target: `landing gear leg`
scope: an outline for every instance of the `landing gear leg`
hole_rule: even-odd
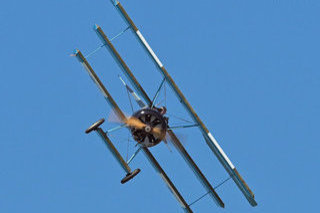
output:
[[[127,182],[136,176],[141,170],[139,169],[134,170],[133,172],[129,173],[121,180],[121,184],[123,184]]]
[[[104,119],[101,119],[92,125],[85,131],[87,134],[95,130],[104,142],[113,155],[117,160],[121,166],[127,174],[121,181],[122,185],[123,184],[127,182],[136,176],[140,171],[140,169],[137,169],[133,171],[131,171],[131,169],[127,163],[128,162],[125,162],[123,158],[120,154],[107,135],[99,126],[104,122]]]

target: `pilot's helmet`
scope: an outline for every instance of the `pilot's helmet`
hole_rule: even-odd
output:
[[[159,108],[160,114],[163,115],[167,112],[167,110],[165,106],[163,106]]]

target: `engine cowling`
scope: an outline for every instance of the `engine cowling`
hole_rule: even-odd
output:
[[[165,139],[167,127],[168,125],[168,118],[164,116],[163,115],[160,111],[154,108],[147,108],[137,111],[131,116],[139,120],[144,124],[143,128],[131,127],[131,133],[135,141],[136,141],[144,146],[149,147],[155,146],[159,143],[164,139]]]

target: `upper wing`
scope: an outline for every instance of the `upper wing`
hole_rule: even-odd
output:
[[[229,174],[252,206],[256,206],[257,202],[254,199],[254,195],[248,186],[238,172],[230,160],[220,146],[206,127],[195,112],[182,93],[166,70],[161,62],[143,36],[131,19],[122,6],[117,0],[115,6],[126,21],[130,25],[132,30],[140,42],[156,65],[160,72],[164,76],[176,95],[180,101],[189,113],[195,123],[197,123],[204,136],[208,146],[213,152]]]

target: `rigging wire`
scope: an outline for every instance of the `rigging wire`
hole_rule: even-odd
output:
[[[162,99],[162,100],[158,102],[155,106],[156,107],[157,107],[165,101],[165,99]]]
[[[172,114],[167,112],[166,114],[168,114],[170,116],[185,122],[190,123],[194,123],[190,121],[185,119]]]
[[[108,44],[103,44],[101,45],[97,48],[85,56],[85,58],[88,58],[89,57],[98,51],[103,47],[107,45]],[[109,40],[112,41],[120,36],[124,33],[129,29],[132,27],[129,26],[123,30],[116,35],[112,38]]]
[[[128,132],[127,144],[126,157],[126,163],[128,161],[129,149],[130,143],[129,145],[130,137],[130,133]]]
[[[99,47],[95,49],[85,56],[86,59],[93,55],[94,54],[98,51],[107,44],[103,44],[99,46]]]
[[[207,195],[211,193],[210,191],[206,193],[194,201],[190,204],[188,205],[190,206],[194,204],[203,198]],[[213,188],[215,189],[219,188],[221,186],[229,180],[230,180],[232,176],[229,176],[229,177],[220,183],[216,186]]]
[[[130,97],[129,90],[126,88],[127,93],[130,104],[131,110],[133,114],[134,112],[133,105]]]
[[[167,109],[167,103],[166,90],[166,86],[167,82],[165,80],[164,85],[164,96],[165,106]]]
[[[112,134],[109,134],[107,135],[114,139],[118,139],[118,141],[127,141],[128,139],[127,137],[121,136],[123,137]],[[136,142],[130,139],[129,140],[129,142],[134,142],[132,143]]]

